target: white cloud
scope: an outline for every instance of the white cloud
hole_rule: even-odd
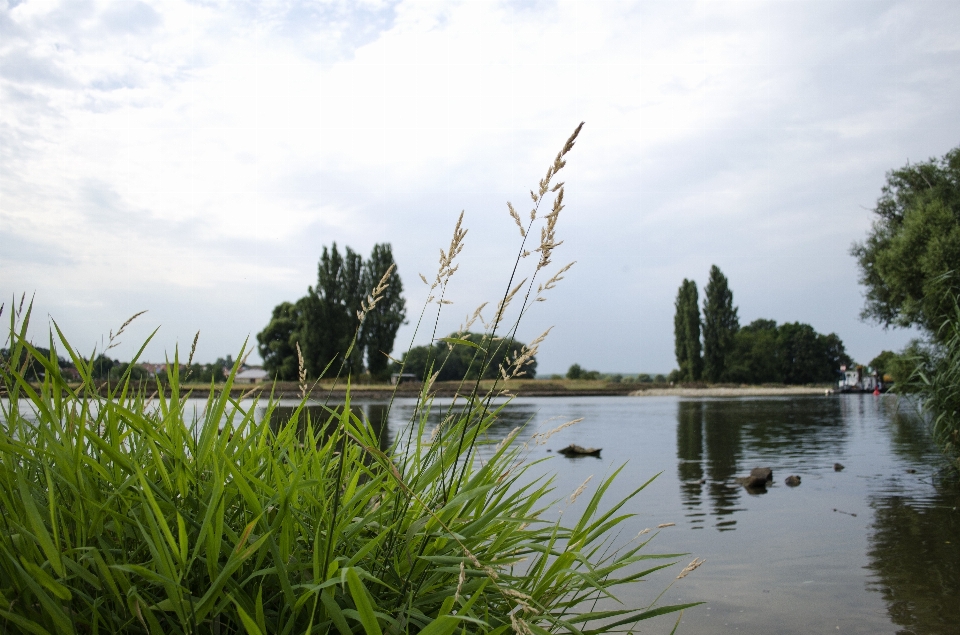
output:
[[[504,202],[522,203],[569,131],[582,119],[588,122],[569,167],[564,255],[581,263],[529,327],[559,323],[541,357],[542,370],[560,370],[575,361],[609,370],[665,371],[672,367],[672,300],[682,277],[703,278],[714,261],[729,275],[742,315],[804,320],[842,335],[857,357],[871,356],[904,340],[855,321],[861,301],[848,245],[864,233],[886,169],[944,152],[958,142],[955,32],[960,14],[954,3],[710,2],[418,2],[318,3],[64,2],[31,0],[0,10],[0,235],[3,293],[32,289],[61,323],[76,321],[79,338],[90,340],[127,316],[134,300],[174,327],[159,338],[156,351],[200,329],[211,334],[210,359],[226,353],[263,326],[274,303],[299,296],[313,280],[319,249],[335,240],[366,252],[374,242],[392,242],[414,307],[420,270],[429,274],[461,208],[472,228],[449,329],[473,306],[497,293],[514,244]]]

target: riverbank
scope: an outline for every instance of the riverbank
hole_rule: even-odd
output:
[[[632,396],[668,396],[691,397],[736,397],[759,396],[784,396],[823,395],[831,388],[826,386],[784,386],[741,386],[737,387],[721,386],[686,387],[676,387],[641,389],[628,393]]]
[[[506,396],[536,397],[624,396],[733,397],[823,395],[831,386],[797,386],[775,385],[748,386],[693,384],[685,385],[620,383],[602,381],[564,380],[515,380],[506,382],[498,382],[497,387],[506,391]],[[350,390],[352,399],[387,400],[393,397],[417,397],[421,389],[420,383],[406,383],[396,387],[388,384],[352,384]],[[235,397],[284,398],[298,398],[302,395],[300,386],[294,382],[233,385],[231,395]],[[313,400],[342,399],[346,393],[346,383],[321,382],[307,390]],[[439,397],[451,397],[468,393],[473,387],[473,383],[447,382],[436,382],[430,392]],[[210,384],[194,384],[183,386],[193,397],[206,398],[210,392]],[[143,386],[147,394],[157,393],[164,387],[154,382],[148,382]],[[493,381],[481,381],[480,393],[484,394],[493,387]],[[106,381],[99,385],[101,394],[106,395],[111,387]],[[214,387],[217,392],[222,391],[222,385]]]

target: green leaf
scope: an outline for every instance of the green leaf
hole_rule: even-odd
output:
[[[32,535],[37,541],[54,570],[62,577],[65,573],[59,550],[54,545],[52,539],[47,529],[21,472],[17,473],[17,481],[22,500],[32,531]]]
[[[69,601],[72,599],[72,594],[68,588],[58,582],[44,570],[34,564],[22,559],[22,564],[34,578],[38,582],[44,587],[51,591],[56,597],[62,600]]]
[[[264,635],[256,622],[256,621],[247,614],[242,607],[233,597],[228,595],[228,596],[233,603],[244,627],[248,635]]]
[[[349,589],[358,613],[360,617],[360,621],[367,635],[383,635],[376,617],[368,595],[368,591],[353,567],[346,570],[346,578]]]

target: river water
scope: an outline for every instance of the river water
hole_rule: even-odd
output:
[[[647,548],[652,553],[688,552],[673,568],[654,574],[619,599],[631,605],[648,605],[694,556],[707,560],[704,565],[670,587],[659,602],[706,602],[684,613],[679,633],[867,633],[960,634],[960,488],[944,480],[938,453],[911,409],[891,396],[847,395],[822,397],[692,399],[668,397],[522,398],[509,404],[490,434],[503,437],[518,424],[526,424],[518,439],[527,442],[534,433],[582,416],[585,420],[556,434],[543,446],[530,445],[530,459],[552,457],[538,468],[555,474],[557,497],[571,493],[591,474],[593,487],[619,465],[627,463],[609,495],[616,500],[655,474],[660,476],[629,505],[635,515],[621,535],[627,539],[643,528],[673,522],[677,525],[661,529]],[[372,421],[385,419],[392,439],[413,415],[413,401],[399,400],[388,414],[381,404],[364,405]],[[772,467],[775,481],[764,493],[751,493],[734,480],[759,466]],[[555,452],[570,443],[602,448],[601,457],[564,458]],[[644,631],[669,632],[675,616],[644,626]],[[801,476],[800,487],[788,487],[783,483],[788,474]],[[586,494],[565,515],[576,513]]]

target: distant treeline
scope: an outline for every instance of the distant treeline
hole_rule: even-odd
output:
[[[652,375],[645,373],[641,373],[634,375],[625,375],[618,373],[612,373],[608,374],[593,370],[588,370],[583,368],[577,363],[571,365],[566,374],[566,378],[572,380],[601,380],[613,383],[666,383],[667,377],[661,374]],[[561,375],[553,375],[550,379],[561,379]]]
[[[101,353],[93,359],[91,367],[91,377],[96,380],[119,379],[128,373],[131,380],[137,381],[154,379],[162,383],[167,379],[167,364],[136,363],[124,362]],[[200,383],[223,383],[234,362],[232,356],[228,355],[209,364],[192,363],[179,365],[179,377],[181,382]],[[32,381],[43,380],[44,372],[43,365],[34,357],[29,355],[23,366],[23,376]],[[57,354],[57,364],[64,376],[79,380],[80,376],[72,361]],[[8,348],[0,349],[0,360],[5,364],[10,363]],[[45,358],[50,359],[50,350],[37,346],[37,351]]]
[[[675,351],[679,368],[670,374],[670,381],[701,381],[757,384],[766,383],[800,384],[833,382],[838,376],[842,365],[853,365],[838,335],[833,333],[826,335],[817,333],[812,326],[799,322],[779,324],[772,320],[759,319],[741,328],[739,324],[738,309],[733,304],[733,295],[727,280],[718,267],[713,265],[706,289],[701,320],[696,282],[685,279],[679,289],[675,305]]]

